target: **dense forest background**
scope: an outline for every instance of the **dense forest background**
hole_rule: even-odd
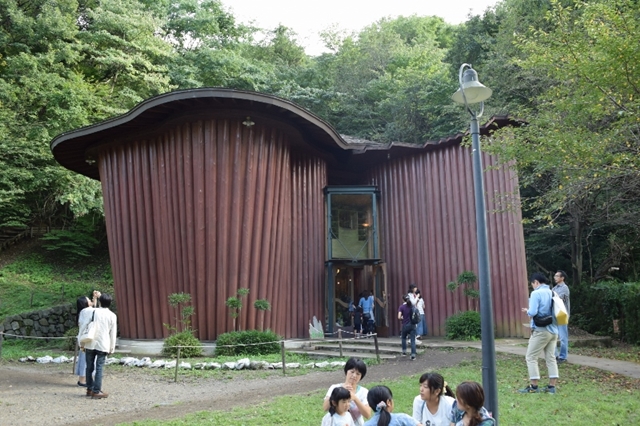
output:
[[[395,141],[421,143],[466,130],[469,116],[449,98],[456,89],[459,65],[471,62],[483,83],[495,92],[486,105],[485,117],[505,113],[522,121],[523,127],[506,129],[483,141],[484,149],[517,168],[520,179],[529,270],[566,270],[576,290],[601,281],[639,281],[640,253],[640,2],[636,0],[506,0],[457,26],[432,16],[412,16],[381,20],[353,34],[328,29],[322,37],[330,52],[313,58],[305,54],[291,29],[282,26],[264,29],[242,25],[216,0],[0,0],[0,229],[55,228],[45,237],[51,246],[68,250],[69,260],[88,255],[105,238],[100,184],[58,166],[48,147],[55,135],[124,113],[146,98],[172,90],[208,86],[253,90],[290,99],[330,122],[340,133],[382,142]]]

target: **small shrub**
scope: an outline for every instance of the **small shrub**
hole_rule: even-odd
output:
[[[181,293],[173,293],[168,296],[169,303],[172,308],[176,309],[178,314],[175,318],[175,326],[168,324],[163,324],[169,331],[178,332],[189,330],[191,322],[190,318],[195,312],[194,308],[188,305],[192,299],[190,293],[179,292]]]
[[[254,355],[266,355],[280,352],[280,343],[281,337],[269,330],[265,331],[247,330],[247,331],[224,333],[217,337],[215,354],[218,356]]]
[[[202,343],[194,336],[192,330],[187,330],[170,335],[165,339],[163,347],[163,355],[176,358],[178,351],[177,346],[186,346],[181,348],[180,353],[181,358],[189,358],[201,356],[203,355]]]
[[[64,333],[64,337],[68,338],[63,340],[64,344],[63,349],[71,351],[75,351],[76,343],[78,332],[79,331],[77,326],[74,327],[69,329]]]
[[[239,331],[240,327],[237,323],[237,319],[239,316],[243,305],[242,298],[248,295],[250,289],[244,288],[240,288],[237,292],[237,296],[233,297],[229,297],[225,303],[227,307],[231,310],[230,314],[233,319],[233,329]]]
[[[476,311],[466,311],[454,315],[448,318],[445,325],[446,333],[446,338],[454,340],[478,340],[481,336],[481,324],[480,313]]]

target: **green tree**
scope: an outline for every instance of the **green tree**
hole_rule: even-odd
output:
[[[192,300],[190,293],[179,292],[181,293],[173,293],[169,295],[168,299],[170,306],[176,310],[175,322],[175,326],[164,324],[168,329],[177,333],[191,330],[190,324],[191,324],[190,317],[196,313],[193,307],[188,305]]]
[[[460,127],[456,118],[460,115],[451,105],[449,97],[455,88],[455,82],[449,75],[443,59],[452,36],[452,28],[440,18],[411,16],[392,19],[383,19],[362,30],[358,35],[345,36],[334,55],[325,55],[317,59],[318,75],[324,75],[323,92],[332,95],[334,100],[322,114],[342,133],[383,142],[398,141],[419,143],[448,134]]]
[[[518,110],[518,115],[527,118],[528,124],[513,132],[505,131],[487,148],[507,161],[517,159],[526,207],[531,209],[529,216],[537,227],[566,231],[565,237],[569,243],[567,251],[575,284],[581,284],[587,271],[588,278],[595,280],[607,277],[612,267],[620,267],[620,274],[635,274],[639,236],[637,231],[639,223],[640,168],[640,104],[639,100],[640,60],[637,39],[640,5],[632,0],[577,2],[570,7],[554,0],[546,16],[547,28],[533,29],[517,38],[517,46],[526,54],[514,62],[521,68],[544,76],[551,85],[535,98],[535,106]],[[625,271],[623,265],[627,262],[634,264]]]
[[[244,288],[239,288],[236,296],[229,297],[225,303],[227,307],[231,310],[230,314],[233,319],[233,327],[234,331],[240,331],[240,323],[237,324],[236,321],[240,314],[243,305],[242,298],[248,295],[250,289]]]
[[[267,299],[257,299],[254,303],[254,308],[255,308],[260,312],[261,316],[260,325],[261,323],[261,330],[259,331],[264,331],[264,315],[266,311],[271,309],[271,306]]]
[[[20,226],[37,225],[60,226],[68,220],[70,214],[82,215],[92,211],[101,212],[100,185],[61,168],[53,159],[47,144],[55,135],[125,111],[143,99],[170,89],[165,64],[168,55],[172,55],[171,45],[155,34],[161,22],[139,2],[111,0],[98,2],[69,0],[20,2],[13,0],[0,0],[0,128],[0,199],[3,207],[0,211],[0,226]]]

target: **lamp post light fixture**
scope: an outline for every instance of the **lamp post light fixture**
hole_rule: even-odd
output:
[[[492,90],[479,83],[477,73],[470,64],[464,63],[459,69],[459,88],[451,98],[457,103],[463,104],[471,116],[470,132],[472,137],[472,157],[475,200],[479,282],[480,294],[481,328],[482,352],[482,374],[483,386],[486,397],[485,405],[498,424],[498,406],[493,311],[491,290],[489,256],[487,234],[486,211],[484,192],[484,182],[481,150],[480,146],[478,118],[482,115],[484,108],[484,101],[491,96]],[[480,108],[478,112],[474,111],[469,105],[480,103]]]

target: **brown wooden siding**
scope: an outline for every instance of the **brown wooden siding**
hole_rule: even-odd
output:
[[[325,214],[323,189],[326,185],[327,180],[326,163],[318,158],[309,158],[301,153],[294,157],[292,164],[293,184],[293,227],[291,237],[293,242],[292,246],[291,261],[284,266],[292,271],[292,279],[289,293],[290,301],[287,305],[288,316],[291,320],[289,336],[302,337],[308,336],[309,330],[309,322],[314,315],[324,323],[325,301],[324,263],[325,257]]]
[[[475,210],[471,156],[468,148],[454,146],[391,161],[372,170],[369,183],[379,186],[381,194],[380,217],[383,258],[388,266],[388,284],[390,300],[389,313],[393,318],[409,285],[415,281],[425,300],[429,335],[444,336],[446,318],[461,310],[477,309],[478,303],[469,300],[459,289],[452,294],[445,285],[455,280],[462,271],[471,270],[478,274],[477,263]],[[487,194],[487,215],[492,293],[496,333],[500,336],[523,336],[522,324],[527,320],[520,311],[520,307],[526,306],[528,296],[523,235],[520,210],[503,211],[508,201],[512,203],[517,199],[518,184],[515,174],[505,167],[485,172],[485,190]],[[485,155],[483,159],[485,168],[496,165],[492,158]],[[397,321],[391,321],[392,332],[397,335],[400,330]],[[507,194],[513,195],[501,200]]]
[[[238,321],[241,329],[262,327],[262,317],[253,306],[255,299],[268,299],[272,308],[264,316],[264,326],[288,337],[305,335],[309,313],[322,312],[324,250],[316,242],[322,242],[324,227],[322,189],[326,183],[326,167],[323,161],[298,155],[292,160],[287,132],[257,124],[249,129],[238,119],[210,119],[183,123],[153,139],[111,145],[100,152],[99,165],[105,203],[105,211],[122,337],[151,339],[166,337],[168,333],[163,323],[173,323],[176,313],[168,305],[168,295],[177,292],[191,293],[195,310],[193,326],[201,340],[214,340],[219,334],[233,330],[233,320],[224,302],[241,288],[249,288]]]

